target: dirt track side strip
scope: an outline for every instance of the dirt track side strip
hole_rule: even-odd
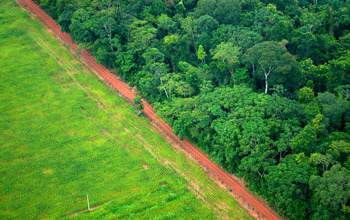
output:
[[[232,190],[231,194],[239,201],[240,205],[246,208],[251,215],[259,219],[266,219],[277,220],[281,218],[268,207],[265,203],[255,196],[243,186],[234,179],[219,166],[211,162],[209,158],[187,140],[180,141],[178,137],[173,134],[173,129],[159,118],[156,115],[154,111],[148,103],[144,102],[144,109],[143,114],[151,121],[154,126],[173,142],[177,143],[186,154],[198,164],[220,185],[231,191]],[[119,80],[103,66],[97,63],[93,56],[83,49],[81,49],[78,57],[86,64],[101,78],[128,101],[131,103],[135,95],[123,82]],[[78,45],[73,43],[70,36],[66,33],[61,32],[61,29],[52,18],[49,17],[46,13],[30,0],[15,0],[19,3],[26,5],[28,9],[40,19],[48,29],[52,31],[54,35],[61,39],[63,43],[70,47],[73,53],[77,54]]]

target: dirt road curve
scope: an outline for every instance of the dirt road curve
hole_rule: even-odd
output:
[[[158,116],[157,118],[154,111],[148,103],[144,103],[144,115],[164,134],[173,141],[179,144],[184,152],[188,155],[209,173],[210,176],[228,189],[232,189],[232,194],[240,203],[243,207],[247,208],[250,214],[260,219],[269,219],[273,220],[281,218],[276,214],[264,203],[249,192],[245,187],[241,185],[224,171],[222,168],[211,162],[209,158],[201,152],[187,140],[181,141],[173,133],[173,129],[162,121]],[[117,79],[103,66],[97,63],[93,57],[93,56],[84,50],[80,50],[80,58],[102,78],[123,96],[130,101],[135,97],[135,94],[122,82]],[[30,11],[34,14],[58,37],[74,51],[76,52],[78,45],[74,44],[68,34],[61,32],[61,28],[42,10],[30,0],[18,0],[16,1],[27,6]]]

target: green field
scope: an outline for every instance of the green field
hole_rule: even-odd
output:
[[[67,217],[71,214],[87,208],[86,195],[89,194],[90,206],[103,205],[91,211],[72,216],[76,218],[87,218],[172,219],[209,219],[213,218],[250,219],[229,193],[216,185],[199,166],[190,160],[187,156],[170,145],[152,126],[146,119],[139,117],[131,106],[110,89],[59,42],[34,18],[19,8],[14,1],[0,0],[0,219],[35,219]]]

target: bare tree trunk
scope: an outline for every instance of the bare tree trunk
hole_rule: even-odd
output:
[[[121,8],[121,4],[119,2],[116,6],[116,13],[117,15],[120,8]]]
[[[165,92],[167,99],[169,99],[169,98],[166,88],[165,90],[165,86],[163,89]]]
[[[271,67],[270,65],[268,72],[266,73],[264,69],[263,69],[265,73],[265,94],[267,94],[268,90],[268,80],[267,82],[268,77],[274,68],[275,67]]]
[[[234,85],[236,85],[235,75],[234,77],[235,71],[232,69],[230,69],[229,72],[230,72],[234,82]]]
[[[258,175],[259,174],[261,178],[263,178],[265,171],[264,167],[263,169],[263,173],[260,173],[260,171],[258,171]]]
[[[107,45],[108,46],[109,46],[112,51],[115,52],[115,51],[111,43],[110,42],[112,40],[112,28],[108,26],[106,25],[108,24],[103,24],[103,26],[106,32],[107,32],[106,37],[108,37],[109,41],[109,42],[106,43]]]
[[[197,46],[194,35],[192,28],[191,29],[191,33],[194,46],[195,50],[195,51],[198,57],[198,55]]]
[[[167,99],[169,99],[168,93],[164,85],[163,89],[166,95]],[[163,84],[162,77],[160,77],[160,81],[163,86]]]
[[[172,95],[171,91],[171,87],[169,85],[169,95],[170,99]]]

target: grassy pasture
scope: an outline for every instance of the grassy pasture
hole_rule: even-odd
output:
[[[179,151],[166,142],[164,137],[154,130],[151,124],[142,117],[138,117],[133,108],[105,85],[59,42],[34,18],[19,8],[13,0],[0,0],[0,219],[37,219],[66,217],[72,213],[86,209],[86,194],[89,194],[91,207],[104,204],[90,212],[86,212],[70,217],[80,219],[90,218],[113,219],[172,219],[210,219],[215,218],[250,219],[228,192],[218,187],[201,168]]]

